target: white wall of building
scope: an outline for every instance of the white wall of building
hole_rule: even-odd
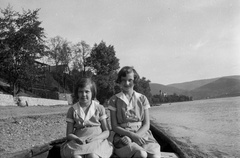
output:
[[[4,94],[0,94],[0,106],[12,106],[16,105],[16,104],[12,95]]]

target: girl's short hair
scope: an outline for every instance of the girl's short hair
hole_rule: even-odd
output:
[[[121,81],[121,77],[126,77],[126,75],[133,72],[134,74],[134,81],[133,81],[135,85],[139,80],[139,78],[140,78],[138,74],[134,68],[129,66],[126,66],[122,68],[118,73],[118,77],[116,81],[116,83],[119,83],[120,85]]]
[[[77,83],[74,91],[74,95],[75,101],[78,101],[79,99],[78,92],[79,88],[83,88],[87,86],[88,85],[90,85],[90,87],[92,94],[92,100],[96,99],[97,94],[97,90],[95,82],[91,79],[93,78],[80,78]]]

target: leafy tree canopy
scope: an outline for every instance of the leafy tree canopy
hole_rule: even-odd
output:
[[[96,75],[108,75],[116,71],[119,67],[119,59],[114,55],[116,54],[113,46],[109,45],[110,46],[106,46],[106,43],[102,41],[99,45],[95,44],[93,48],[92,47],[91,55],[88,59],[87,57],[87,65],[93,68],[93,72],[94,71]]]
[[[72,49],[73,49],[73,58],[72,56],[73,62],[73,69],[80,70],[78,71],[83,71],[85,74],[86,70],[86,63],[87,57],[89,57],[90,56],[91,48],[85,41],[81,41],[74,45]]]
[[[102,41],[102,42],[97,45],[96,43],[94,46],[90,54],[90,57],[87,58],[87,62],[86,65],[90,68],[91,68],[94,73],[94,78],[96,82],[98,88],[98,92],[97,99],[101,102],[99,103],[103,103],[112,96],[115,92],[114,90],[117,71],[119,68],[119,59],[115,56],[115,52],[114,47],[110,45],[106,47],[106,43]]]
[[[1,9],[0,24],[0,70],[1,76],[5,76],[5,78],[11,86],[14,91],[17,84],[25,83],[30,80],[33,79],[36,74],[36,71],[34,71],[34,61],[44,55],[45,52],[44,37],[45,39],[44,30],[41,26],[40,28],[41,23],[38,19],[38,13],[39,9],[33,10],[34,11],[29,10],[27,11],[23,10],[23,13],[18,13],[20,12],[13,11],[11,6],[9,6],[5,9]]]
[[[134,89],[138,92],[143,94],[147,97],[150,102],[151,102],[152,98],[151,100],[152,96],[150,87],[149,83],[152,81],[146,79],[145,77],[142,77],[139,81],[134,87]]]
[[[68,65],[70,63],[71,57],[71,53],[72,51],[70,46],[70,42],[69,42],[65,39],[59,36],[55,36],[57,37],[50,38],[50,40],[48,42],[48,56],[51,61],[57,66],[61,64],[62,65]]]

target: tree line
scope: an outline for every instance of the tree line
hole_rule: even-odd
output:
[[[164,103],[180,102],[187,101],[191,101],[194,99],[191,96],[181,95],[176,94],[176,93],[169,95],[167,95],[160,90],[159,92],[161,93],[157,94],[156,94],[152,96],[152,104],[156,105]]]
[[[28,86],[42,81],[44,77],[47,78],[45,72],[42,67],[35,63],[41,59],[42,60],[55,66],[56,71],[52,72],[51,74],[60,85],[62,87],[72,93],[79,78],[84,77],[92,77],[96,83],[98,88],[98,93],[97,98],[102,104],[114,94],[120,91],[119,85],[115,83],[117,77],[117,73],[120,67],[119,60],[116,56],[116,52],[113,45],[107,45],[103,40],[99,44],[95,43],[93,47],[92,47],[84,41],[80,41],[76,43],[73,43],[59,36],[48,39],[45,35],[44,29],[41,25],[38,15],[39,9],[33,10],[25,10],[21,13],[14,11],[10,5],[6,9],[1,9],[0,24],[0,77],[6,80],[9,84],[11,93],[15,96],[20,87],[31,92],[31,86]],[[155,100],[157,96],[152,96],[149,84],[151,81],[142,76],[139,83],[135,86],[135,90],[146,95],[150,102]],[[68,71],[63,73],[62,69],[60,67],[64,64],[68,69]],[[55,91],[59,91],[58,87]]]

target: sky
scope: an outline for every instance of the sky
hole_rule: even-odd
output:
[[[39,20],[42,21],[41,27],[43,27],[47,38],[52,38],[56,36],[60,36],[73,43],[84,41],[92,47],[96,43],[105,42],[107,46],[112,45],[116,52],[116,57],[119,59],[120,67],[127,66],[133,66],[142,78],[144,77],[154,83],[165,84],[180,83],[189,81],[234,75],[240,75],[240,0],[138,0],[0,0],[0,8],[4,9],[10,4],[14,10],[22,13],[22,10],[34,10],[39,8]]]

